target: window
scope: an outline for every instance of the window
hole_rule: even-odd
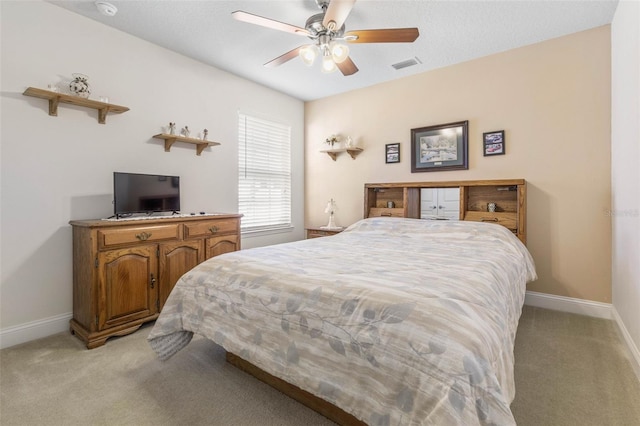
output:
[[[241,221],[241,231],[248,232],[287,228],[291,226],[291,162],[290,158],[291,140],[291,130],[290,126],[247,115],[240,113],[238,122],[239,154],[239,213],[244,215]]]

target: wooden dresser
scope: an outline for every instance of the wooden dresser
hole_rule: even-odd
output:
[[[156,319],[177,280],[185,273],[203,261],[214,256],[240,249],[240,221],[242,214],[217,214],[185,217],[132,220],[87,220],[71,221],[73,232],[73,317],[70,322],[71,332],[84,341],[89,349],[103,345],[109,337],[131,333],[139,328],[143,323]]]
[[[416,218],[421,218],[421,190],[425,188],[456,188],[460,191],[459,202],[459,220],[488,222],[503,225],[512,231],[526,245],[526,183],[524,179],[503,179],[501,180],[484,180],[394,183],[373,183],[365,184],[364,217],[384,216]],[[495,211],[489,211],[489,203],[495,203]],[[386,207],[392,204],[393,208]]]

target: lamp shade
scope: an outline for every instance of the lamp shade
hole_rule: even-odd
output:
[[[333,42],[331,48],[331,54],[334,62],[339,63],[343,62],[349,55],[349,49],[347,45],[335,42]]]
[[[308,45],[303,47],[299,51],[299,55],[301,59],[305,65],[309,66],[313,65],[315,59],[318,53],[318,48],[314,45]]]
[[[333,72],[337,70],[337,67],[331,56],[323,56],[322,61],[322,66],[321,68],[323,73],[329,73]]]

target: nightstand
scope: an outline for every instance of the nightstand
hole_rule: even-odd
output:
[[[320,237],[329,236],[337,234],[341,232],[345,229],[344,227],[329,229],[324,229],[320,227],[307,227],[306,230],[306,237],[307,239]]]

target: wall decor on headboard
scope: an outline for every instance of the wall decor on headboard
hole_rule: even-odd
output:
[[[445,124],[411,129],[411,150],[412,154],[411,167],[411,172],[443,171],[450,170],[468,170],[468,120]]]

